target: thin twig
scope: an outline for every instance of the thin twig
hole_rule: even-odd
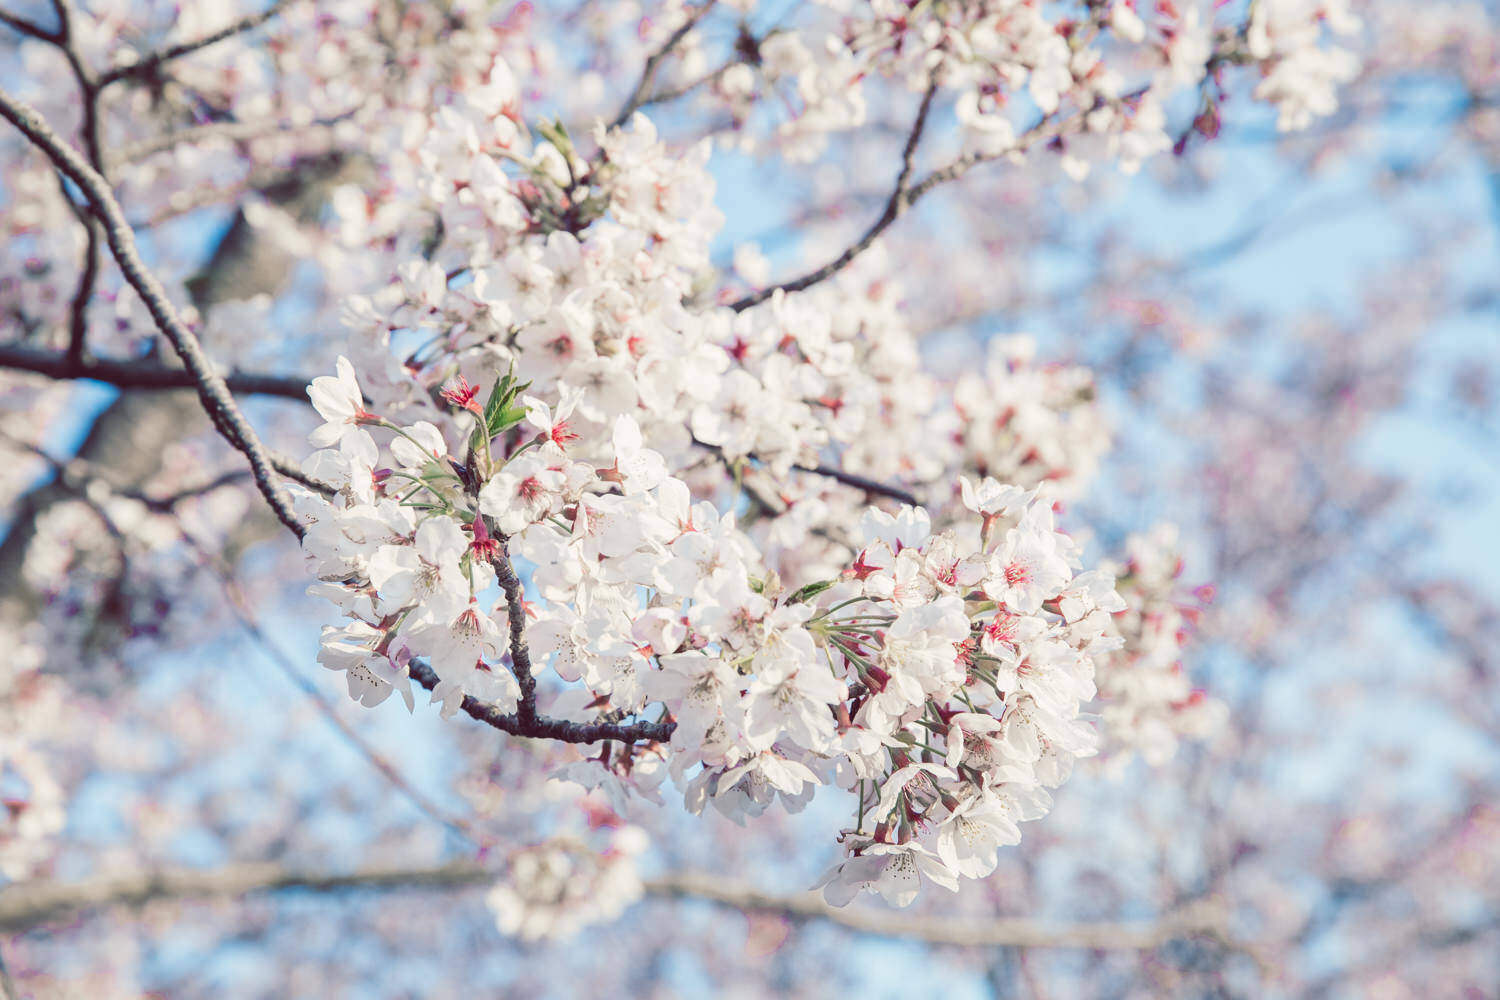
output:
[[[815,285],[841,270],[862,253],[921,196],[921,192],[909,189],[915,158],[938,87],[937,80],[932,80],[924,94],[903,150],[901,167],[893,189],[880,216],[859,239],[836,258],[818,269],[795,279],[752,292],[731,304],[731,308],[738,312],[771,298],[778,291],[794,292]]]
[[[84,193],[103,222],[106,240],[128,283],[136,290],[162,333],[166,336],[192,376],[201,401],[224,437],[247,457],[259,489],[282,523],[299,538],[306,532],[276,483],[274,471],[263,445],[240,411],[223,378],[215,372],[193,333],[182,323],[159,281],[143,264],[136,249],[134,235],[104,179],[51,129],[32,108],[0,91],[0,113],[48,155],[58,169],[65,173]]]
[[[326,497],[332,497],[339,493],[337,489],[330,485],[315,479],[303,472],[298,464],[288,457],[276,452],[270,452],[271,466],[282,476]]]
[[[901,173],[882,214],[857,240],[832,261],[797,278],[753,292],[733,302],[730,308],[740,312],[768,299],[778,291],[799,291],[820,283],[843,269],[872,245],[874,241],[912,206],[937,187],[960,179],[976,166],[1023,153],[1039,143],[1050,141],[1083,124],[1088,114],[1105,102],[1065,118],[1053,113],[1043,115],[1003,151],[967,153],[944,166],[933,170],[917,183],[910,184],[912,160],[934,90],[929,88],[917,121],[907,139]],[[1211,73],[1222,65],[1240,63],[1246,58],[1238,38],[1226,38],[1206,62],[1205,72]],[[1127,105],[1143,96],[1149,88],[1142,87],[1115,100],[1114,104]]]
[[[245,142],[271,136],[297,134],[300,138],[318,130],[331,130],[346,115],[309,123],[304,126],[297,126],[279,119],[213,122],[173,130],[123,146],[114,153],[113,158],[116,163],[133,163],[183,144],[192,144],[219,139],[235,142]]]
[[[346,721],[322,695],[317,686],[308,680],[261,627],[255,617],[250,603],[240,588],[230,567],[217,555],[201,544],[179,523],[177,527],[178,534],[215,576],[228,599],[230,611],[243,629],[261,648],[285,677],[300,691],[326,721],[341,734],[350,747],[363,757],[401,794],[419,811],[477,848],[483,848],[484,844],[466,821],[450,814],[407,781],[394,765],[366,742],[356,729]]]
[[[52,0],[58,23],[58,29],[51,41],[63,54],[71,69],[78,87],[82,112],[82,134],[89,163],[102,178],[108,179],[101,136],[98,84],[85,62],[73,33],[74,11],[71,0]],[[99,222],[92,213],[79,212],[79,218],[87,233],[85,257],[70,309],[70,333],[67,351],[70,363],[82,362],[86,352],[88,308],[93,298],[101,257]],[[72,203],[64,184],[63,193],[71,207]]]
[[[174,45],[146,56],[134,63],[116,67],[103,74],[98,81],[101,89],[119,81],[151,75],[163,64],[258,27],[278,15],[292,0],[277,0],[263,11],[242,17],[218,30],[196,39]]]
[[[849,486],[860,489],[871,495],[883,496],[914,507],[921,505],[918,499],[913,493],[904,489],[825,465],[808,466],[799,464],[792,467],[800,471],[832,479]]]
[[[883,496],[914,507],[920,505],[918,498],[908,490],[823,464],[812,465],[794,464],[792,468],[805,473],[825,477],[862,490],[868,495]],[[721,448],[700,440],[695,436],[691,439],[693,444],[718,456],[721,461],[728,463]],[[748,459],[758,461],[753,454]]]
[[[642,74],[635,88],[611,123],[611,127],[619,127],[628,121],[637,109],[646,103],[661,63],[681,42],[687,35],[714,7],[716,0],[704,0],[701,6],[691,12],[684,21],[646,61]]]

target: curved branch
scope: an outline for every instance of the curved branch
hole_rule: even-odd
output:
[[[642,74],[635,88],[610,124],[611,128],[619,127],[628,121],[636,110],[648,102],[656,74],[662,62],[681,42],[687,35],[713,8],[717,0],[705,0],[700,7],[688,14],[686,19],[646,61]]]
[[[0,114],[13,124],[83,191],[103,224],[105,238],[128,283],[137,291],[162,333],[166,336],[191,374],[200,399],[221,434],[248,459],[261,493],[283,524],[299,538],[306,532],[277,485],[271,461],[261,442],[240,411],[222,377],[215,372],[193,333],[182,323],[159,281],[145,266],[135,248],[133,232],[103,178],[75,150],[65,144],[32,108],[0,91]]]
[[[811,465],[795,464],[791,467],[798,471],[831,479],[852,487],[863,490],[867,495],[886,497],[913,507],[920,506],[918,498],[909,490],[823,464]],[[691,443],[712,453],[729,465],[721,447],[700,440],[694,436]],[[748,455],[749,460],[757,460],[754,455]]]
[[[860,489],[871,495],[883,496],[913,507],[921,506],[918,498],[910,491],[872,479],[825,465],[820,464],[815,466],[797,465],[792,466],[796,470],[832,479],[849,486]]]
[[[520,714],[503,713],[493,705],[465,695],[461,703],[461,710],[475,720],[512,735],[530,738],[555,740],[560,742],[582,744],[611,740],[629,744],[641,741],[666,742],[676,727],[675,722],[660,723],[646,722],[624,723],[583,723],[534,715],[523,719]],[[434,690],[441,681],[431,667],[420,661],[412,661],[409,670],[411,678],[427,690]]]
[[[922,99],[914,122],[903,149],[902,164],[894,187],[881,214],[859,239],[836,258],[823,266],[798,278],[761,289],[740,298],[729,306],[736,312],[742,311],[770,298],[778,291],[795,292],[819,283],[841,270],[861,254],[924,193],[909,188],[916,152],[925,129],[931,106],[938,89],[938,81],[932,80]]]

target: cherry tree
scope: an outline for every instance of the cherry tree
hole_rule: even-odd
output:
[[[1399,475],[1360,463],[1369,434],[1417,392],[1414,359],[1439,318],[1471,310],[1456,270],[1434,252],[1349,317],[1274,317],[1192,292],[1194,274],[1296,224],[1258,212],[1221,244],[1172,257],[1108,217],[1149,183],[1184,202],[1206,188],[1228,139],[1269,128],[1257,144],[1306,184],[1331,161],[1380,163],[1391,94],[1425,76],[1459,93],[1449,140],[1494,164],[1496,37],[1486,9],[1310,2],[682,2],[559,5],[290,0],[249,8],[54,1],[0,8],[3,436],[11,496],[0,622],[13,652],[0,676],[0,927],[14,996],[174,992],[443,994],[548,983],[556,962],[468,978],[485,953],[565,956],[576,991],[760,977],[765,989],[821,995],[818,968],[863,946],[794,929],[925,942],[930,976],[1102,992],[1356,989],[1405,972],[1307,961],[1331,931],[1412,929],[1413,970],[1435,960],[1431,934],[1457,934],[1453,985],[1492,980],[1496,923],[1450,918],[1453,871],[1494,885],[1495,759],[1457,769],[1462,795],[1401,831],[1394,805],[1306,825],[1276,816],[1282,743],[1321,735],[1274,718],[1279,677],[1318,678],[1312,659],[1368,641],[1349,605],[1393,600],[1440,652],[1478,664],[1442,707],[1492,745],[1488,596],[1416,559]],[[1488,433],[1490,380],[1458,356],[1452,422]],[[182,914],[259,941],[269,961],[241,974]],[[618,922],[635,905],[715,906],[703,929]],[[1087,243],[1078,285],[1043,289],[1041,257]],[[1452,167],[1433,153],[1399,163],[1403,190]],[[43,931],[102,910],[83,947]],[[1410,228],[1446,251],[1462,243],[1419,213]],[[1273,862],[1297,852],[1316,889],[1287,881]],[[1428,914],[1393,918],[1382,891]],[[297,895],[355,899],[330,911]],[[1162,509],[1123,516],[1143,493]]]

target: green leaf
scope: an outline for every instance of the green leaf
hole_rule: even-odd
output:
[[[819,581],[805,585],[793,593],[788,600],[788,603],[805,603],[831,588],[836,584],[837,580]]]
[[[561,120],[557,119],[551,122],[539,122],[536,127],[538,132],[566,158],[571,158],[573,151],[573,144]]]
[[[471,439],[471,450],[483,447],[485,434],[491,439],[522,422],[526,415],[526,408],[518,399],[531,388],[532,382],[518,383],[512,371],[501,377],[491,391],[484,408],[484,421],[482,426],[476,427]]]

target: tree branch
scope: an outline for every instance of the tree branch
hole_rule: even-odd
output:
[[[812,465],[794,464],[792,468],[805,473],[826,477],[864,491],[869,495],[883,496],[914,507],[920,505],[918,498],[908,490],[823,464]],[[726,461],[721,448],[693,437],[693,444],[717,455],[721,461]],[[746,456],[754,460],[755,455]]]
[[[1206,899],[1168,913],[1150,922],[1109,922],[1066,924],[1040,923],[1031,919],[974,916],[954,919],[906,915],[859,907],[836,908],[826,903],[818,893],[775,895],[726,881],[714,874],[680,873],[647,882],[647,893],[671,898],[700,899],[743,911],[776,913],[794,919],[820,919],[860,934],[949,946],[985,948],[1002,947],[1065,948],[1095,950],[1147,950],[1175,940],[1203,934],[1225,936],[1223,907]]]
[[[921,506],[918,498],[910,491],[865,477],[825,465],[808,466],[799,464],[792,467],[800,471],[833,479],[843,484],[863,490],[868,494],[883,496],[914,507]]]
[[[199,38],[178,44],[148,55],[134,63],[113,68],[102,75],[98,81],[101,89],[119,81],[151,75],[163,64],[260,26],[279,14],[292,0],[277,0],[264,10],[257,13],[244,16],[220,29]]]
[[[15,933],[65,920],[80,911],[107,906],[139,907],[154,901],[184,898],[233,898],[247,893],[296,889],[319,893],[355,889],[445,888],[462,887],[493,877],[473,863],[459,863],[436,867],[371,867],[344,874],[299,872],[274,862],[234,864],[210,870],[181,869],[104,877],[78,882],[22,882],[0,891],[0,932]]]
[[[850,246],[838,257],[821,267],[798,278],[758,290],[735,301],[729,307],[738,312],[769,299],[778,291],[795,292],[819,283],[841,270],[862,253],[920,197],[920,193],[908,191],[915,158],[938,87],[937,80],[932,80],[923,96],[916,117],[903,149],[901,170],[881,215],[854,244]]]
[[[197,388],[198,382],[190,371],[149,361],[122,361],[93,358],[74,361],[65,354],[14,344],[0,344],[0,367],[33,372],[56,379],[83,379],[101,382],[125,389],[158,390]],[[272,396],[306,402],[309,379],[293,376],[236,372],[223,375],[223,381],[230,391],[240,394]]]
[[[675,723],[636,722],[632,723],[584,723],[533,715],[528,719],[522,719],[519,714],[505,714],[493,705],[466,695],[461,702],[461,710],[475,720],[512,735],[538,739],[548,739],[560,742],[582,744],[612,740],[630,744],[641,741],[666,742],[676,727]],[[410,664],[410,677],[427,690],[434,690],[441,681],[431,667],[418,659]]]
[[[687,35],[714,7],[716,0],[704,0],[701,6],[691,12],[686,19],[646,61],[642,74],[635,88],[610,124],[611,128],[618,127],[626,123],[637,109],[646,103],[661,63],[681,42]]]
[[[1070,129],[1081,125],[1092,108],[1082,109],[1067,118],[1053,113],[1043,115],[1004,150],[965,154],[944,166],[933,170],[917,183],[911,185],[912,160],[921,136],[936,84],[930,84],[903,151],[903,164],[895,186],[881,215],[858,240],[832,261],[800,277],[756,291],[731,303],[730,308],[740,312],[768,299],[778,290],[796,292],[818,284],[842,270],[863,252],[916,202],[942,184],[958,180],[976,166],[1024,152],[1036,144],[1058,138]],[[1205,73],[1211,73],[1221,65],[1238,63],[1244,59],[1239,38],[1222,39],[1205,64]],[[1143,87],[1116,100],[1120,104],[1128,104],[1144,95],[1149,88]]]
[[[856,933],[947,946],[983,948],[1018,947],[1100,950],[1146,950],[1177,940],[1200,935],[1225,936],[1223,907],[1206,900],[1174,910],[1151,922],[1041,923],[1023,918],[988,918],[944,919],[905,915],[864,908],[834,909],[813,893],[774,895],[706,873],[680,873],[644,881],[645,894],[666,899],[701,900],[738,911],[772,913],[796,920],[822,920]],[[141,906],[154,901],[187,898],[235,898],[251,892],[295,890],[325,893],[352,890],[436,889],[463,888],[491,881],[496,874],[474,863],[460,862],[434,867],[370,867],[343,874],[300,872],[272,862],[236,864],[209,870],[176,869],[67,883],[47,882],[18,883],[0,892],[0,932],[17,933],[64,921],[82,910],[110,906]]]
[[[511,562],[506,539],[499,538],[499,553],[491,562],[506,598],[511,666],[521,692],[516,716],[522,724],[536,721],[536,686],[525,631],[525,613],[524,590]]]
[[[82,134],[89,163],[100,176],[107,178],[101,135],[98,84],[87,67],[74,37],[72,0],[51,0],[58,22],[57,32],[47,40],[62,52],[71,69],[78,86],[82,111]],[[100,237],[98,221],[93,214],[75,209],[87,235],[85,256],[70,309],[68,359],[75,363],[82,361],[86,351],[88,307],[92,301],[100,263]],[[63,197],[71,207],[73,203],[60,174]]]
[[[6,25],[24,36],[54,44],[59,42],[59,34],[44,29],[32,22],[0,9],[0,24]]]
[[[182,323],[159,281],[147,270],[136,251],[133,232],[103,178],[52,130],[32,108],[0,91],[0,113],[40,148],[85,194],[104,225],[105,238],[128,283],[137,291],[162,333],[167,337],[193,378],[200,400],[222,435],[246,456],[253,470],[257,486],[282,523],[299,538],[306,532],[284,495],[279,491],[268,454],[240,411],[222,377],[215,372],[193,333]]]

